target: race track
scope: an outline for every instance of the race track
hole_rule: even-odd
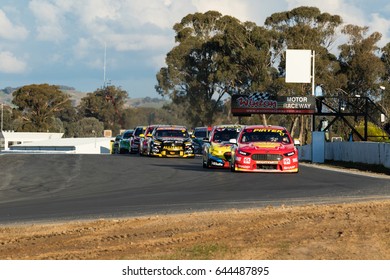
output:
[[[390,198],[390,180],[385,177],[374,177],[313,167],[309,164],[301,164],[299,174],[232,173],[228,170],[202,169],[201,158],[189,159],[158,158],[140,157],[136,155],[87,155],[1,154],[0,159],[0,224],[23,222],[31,222],[135,216],[156,214],[250,207],[258,207],[302,204],[347,202],[360,200]]]

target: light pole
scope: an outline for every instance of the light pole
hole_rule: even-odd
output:
[[[386,118],[388,114],[386,109],[384,105],[385,105],[384,103],[385,99],[384,98],[386,87],[382,85],[379,87],[381,91],[381,106],[385,113],[386,114],[381,113],[381,122],[384,123],[386,122]]]

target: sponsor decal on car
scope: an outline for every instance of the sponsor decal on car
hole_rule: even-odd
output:
[[[179,146],[165,146],[165,150],[166,149],[169,151],[174,151],[183,150],[183,147]]]
[[[283,136],[286,134],[282,131],[284,130],[276,129],[261,128],[259,129],[253,129],[253,132],[269,132],[278,133],[282,136]]]
[[[285,171],[286,170],[294,169],[297,167],[295,166],[284,166]]]
[[[250,166],[246,165],[237,164],[238,169],[239,168],[248,169],[252,168]]]

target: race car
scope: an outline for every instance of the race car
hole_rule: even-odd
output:
[[[202,154],[202,148],[204,143],[204,139],[209,137],[209,133],[211,132],[212,127],[208,126],[210,127],[195,127],[193,131],[192,138],[194,146],[195,152],[195,154]]]
[[[140,135],[144,134],[146,129],[146,126],[138,126],[136,127],[135,127],[134,131],[130,139],[130,153],[138,153],[140,148]]]
[[[195,156],[193,144],[186,127],[182,126],[157,126],[154,130],[150,139],[149,154],[150,156],[167,157],[173,157],[194,158]]]
[[[130,151],[130,139],[132,136],[134,131],[133,129],[129,129],[129,130],[124,131],[122,135],[121,139],[119,139],[119,152],[120,154],[129,153]]]
[[[204,140],[202,152],[202,162],[204,168],[214,167],[225,168],[229,168],[230,164],[231,152],[232,143],[230,141],[236,138],[241,129],[242,125],[227,124],[229,125],[218,125],[213,127],[209,138]]]
[[[144,132],[145,133],[143,133],[139,135],[140,139],[139,154],[140,156],[149,155],[150,147],[150,139],[152,135],[153,130],[158,126],[156,125],[151,125],[147,126]]]
[[[245,126],[241,131],[236,140],[231,141],[235,143],[232,148],[230,167],[232,172],[236,171],[255,172],[281,172],[296,173],[299,171],[298,152],[290,135],[286,128],[279,126],[274,126],[254,125],[252,126]]]

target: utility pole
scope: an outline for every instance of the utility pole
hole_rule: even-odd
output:
[[[107,87],[106,86],[106,66],[107,46],[105,42],[104,54],[103,71],[103,88]]]

